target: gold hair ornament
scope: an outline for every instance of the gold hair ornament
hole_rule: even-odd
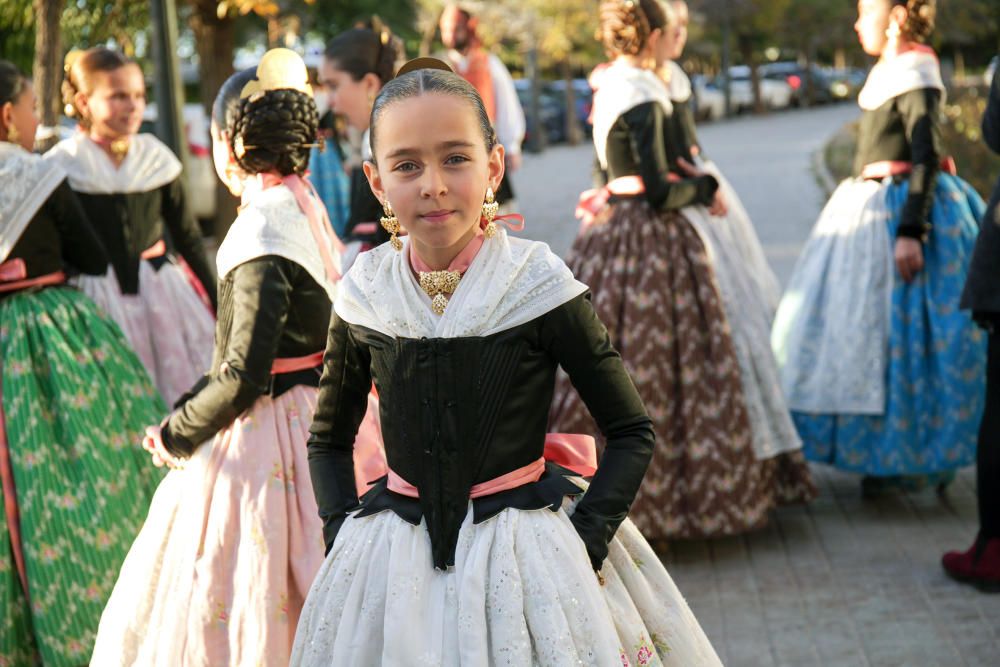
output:
[[[454,70],[446,63],[439,59],[431,57],[419,57],[409,61],[399,68],[395,76],[398,77],[411,72],[423,69],[439,70],[454,73]]]
[[[240,98],[255,101],[269,91],[291,89],[312,96],[313,92],[312,88],[308,81],[308,73],[304,62],[300,56],[292,50],[283,48],[276,48],[266,52],[258,65],[255,79],[247,83],[241,91]]]

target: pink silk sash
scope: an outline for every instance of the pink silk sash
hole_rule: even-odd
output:
[[[295,372],[315,368],[323,364],[324,351],[320,351],[309,355],[293,358],[278,358],[274,359],[271,369],[271,374],[274,375]]]
[[[601,188],[590,189],[583,192],[579,198],[574,216],[581,220],[581,229],[585,229],[592,225],[597,214],[606,206],[612,195],[633,196],[645,193],[645,186],[640,176],[636,175],[618,177]]]
[[[65,283],[67,279],[66,274],[61,271],[56,272],[28,279],[7,281],[5,282],[0,281],[0,292],[6,292],[15,291],[32,287],[57,285]]]
[[[28,599],[29,592],[20,526],[19,515],[15,482],[11,465],[9,449],[6,433],[6,427],[3,408],[2,379],[0,379],[0,477],[4,498],[4,510],[8,527],[15,564],[23,589],[26,599]]]
[[[544,472],[546,461],[551,462],[566,468],[582,476],[592,476],[597,467],[596,444],[593,437],[577,434],[548,433],[546,437],[543,457],[527,465],[488,481],[474,485],[470,490],[470,499],[491,495],[538,481]],[[417,488],[390,469],[386,468],[388,477],[387,484],[391,491],[412,498],[419,498],[419,492]]]

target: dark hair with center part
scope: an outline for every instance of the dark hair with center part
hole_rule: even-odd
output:
[[[23,75],[17,67],[8,61],[0,60],[0,107],[8,103],[16,104],[22,94],[28,87],[29,83],[29,79]]]
[[[377,121],[392,104],[428,93],[436,93],[455,97],[467,103],[476,115],[487,152],[491,151],[498,141],[481,97],[474,87],[464,79],[453,72],[435,69],[419,69],[405,74],[390,81],[382,88],[375,100],[370,121],[370,145],[374,157],[376,143]]]
[[[373,17],[367,26],[354,28],[338,35],[329,42],[324,55],[336,68],[345,71],[357,82],[370,73],[374,73],[383,84],[392,78],[395,70],[396,63],[403,51],[401,40],[392,33],[377,17]]]

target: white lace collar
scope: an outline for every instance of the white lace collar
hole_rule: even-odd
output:
[[[0,142],[0,217],[0,263],[4,262],[38,210],[66,177],[65,171],[57,164],[44,160],[41,156],[33,154],[12,143]]]
[[[106,153],[83,133],[78,131],[74,136],[60,142],[44,155],[48,159],[56,160],[68,172],[71,187],[76,191],[91,194],[118,194],[150,191],[171,183],[180,176],[182,169],[181,163],[168,147],[151,134],[138,134],[132,138],[128,152],[123,162],[117,168]]]
[[[692,96],[692,87],[690,79],[686,73],[676,61],[668,61],[667,65],[670,73],[668,85],[669,97],[673,102],[684,103],[688,101]]]
[[[361,254],[340,283],[334,309],[346,322],[376,330],[386,335],[400,338],[488,336],[529,322],[585,292],[587,287],[575,279],[567,266],[544,243],[509,237],[503,230],[495,238],[486,240],[453,294],[443,316],[432,313],[430,298],[421,290],[407,260],[409,239],[404,237],[404,250],[398,253],[387,243]]]
[[[322,258],[311,230],[309,220],[299,207],[291,190],[286,185],[276,185],[263,190],[258,180],[249,180],[243,196],[244,205],[219,248],[216,259],[217,271],[220,281],[236,267],[251,260],[268,255],[276,255],[297,263],[320,285],[324,287],[332,302],[336,295],[336,286],[327,278]],[[337,253],[333,252],[336,264]]]
[[[858,97],[859,106],[865,110],[875,110],[894,98],[911,91],[928,88],[938,89],[945,95],[945,87],[941,76],[939,60],[933,51],[926,47],[917,47],[885,61],[881,61],[873,67]]]
[[[642,104],[655,101],[660,103],[666,114],[672,113],[672,106],[666,87],[661,79],[652,71],[616,62],[601,73],[598,87],[594,97],[593,110],[593,140],[601,166],[607,169],[607,138],[611,128],[620,116],[631,109]]]

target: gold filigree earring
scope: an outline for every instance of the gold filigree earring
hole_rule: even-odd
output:
[[[497,214],[499,209],[499,204],[495,202],[494,193],[491,187],[488,187],[486,193],[484,202],[482,206],[482,217],[486,220],[487,224],[484,228],[484,236],[489,239],[495,237],[498,231],[498,226],[493,221]]]
[[[8,127],[7,134],[7,141],[11,143],[15,144],[19,143],[20,136],[17,128],[13,123]]]
[[[380,219],[380,224],[386,231],[390,233],[391,237],[389,242],[396,251],[402,251],[402,241],[396,236],[400,230],[400,224],[398,219],[393,211],[390,202],[387,200],[382,203],[384,214]]]

